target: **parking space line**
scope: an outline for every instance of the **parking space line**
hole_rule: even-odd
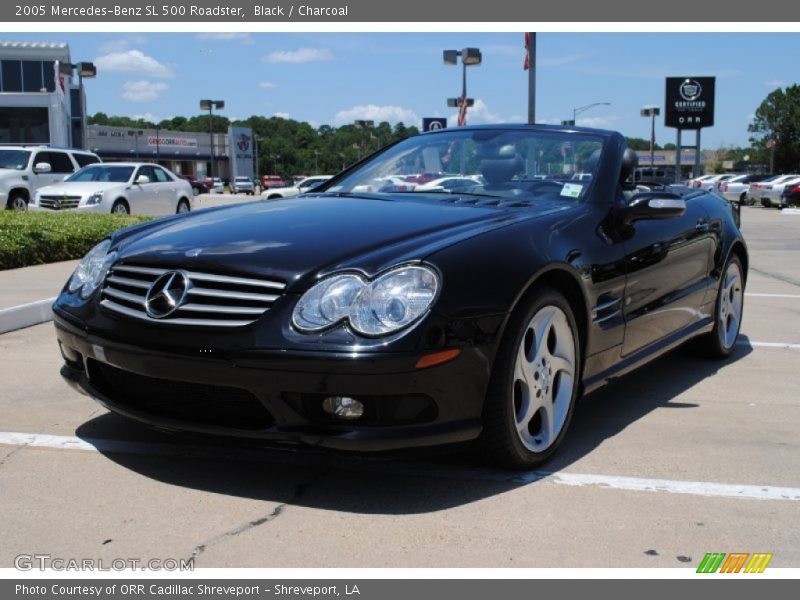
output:
[[[33,448],[190,458],[268,462],[282,462],[290,464],[304,464],[326,462],[344,470],[389,473],[409,476],[488,481],[515,484],[526,484],[539,481],[552,484],[585,487],[596,487],[628,491],[656,492],[711,497],[800,501],[800,488],[742,484],[684,481],[605,475],[536,471],[522,473],[492,470],[476,467],[464,467],[427,463],[396,462],[366,458],[345,458],[332,454],[313,455],[300,452],[287,452],[220,447],[125,441],[120,440],[12,432],[0,432],[0,444]]]
[[[744,294],[747,297],[754,297],[777,298],[785,298],[800,299],[800,294],[781,294],[759,293],[751,293],[748,292]]]
[[[800,343],[765,342],[760,342],[741,339],[735,343],[742,346],[761,347],[768,348],[793,349],[800,349]]]

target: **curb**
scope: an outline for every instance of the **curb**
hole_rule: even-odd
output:
[[[55,301],[56,297],[3,309],[0,309],[0,334],[20,329],[47,322],[53,319],[52,305]]]

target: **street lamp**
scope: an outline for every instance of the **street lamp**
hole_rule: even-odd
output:
[[[214,155],[213,132],[213,108],[220,110],[225,107],[225,102],[222,100],[216,100],[200,99],[200,110],[209,110],[209,124],[210,146],[210,159],[212,184],[213,184],[214,170],[214,163],[215,159]]]
[[[651,169],[654,165],[655,130],[655,118],[660,115],[660,107],[648,106],[641,109],[640,114],[643,117],[647,117],[651,118],[650,152],[650,163]]]
[[[474,100],[467,97],[466,74],[468,66],[479,66],[482,61],[482,54],[478,48],[466,48],[462,50],[447,50],[443,51],[443,57],[445,65],[457,65],[457,59],[461,56],[462,68],[462,93],[460,98],[452,98],[448,99],[448,106],[452,107],[459,106],[459,111],[457,125],[460,126],[466,125],[466,120],[467,108],[474,105]]]
[[[158,123],[152,123],[147,123],[149,128],[155,129],[156,133],[155,141],[156,149],[156,163],[158,163],[160,159],[160,130],[161,126],[160,122]]]
[[[587,111],[592,108],[599,106],[609,106],[612,104],[609,102],[597,102],[573,109],[573,118],[571,124],[570,122],[562,123],[562,124],[574,126],[576,125],[576,119],[577,115],[581,114]]]

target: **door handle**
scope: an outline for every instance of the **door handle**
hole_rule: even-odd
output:
[[[710,227],[707,221],[700,219],[702,220],[698,220],[695,226],[696,231],[701,232],[708,232]]]

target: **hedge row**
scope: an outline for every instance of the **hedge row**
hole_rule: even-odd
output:
[[[81,258],[96,244],[110,233],[121,228],[151,219],[151,217],[120,215],[112,215],[68,213],[20,212],[0,210],[0,270],[29,266],[33,265]]]

